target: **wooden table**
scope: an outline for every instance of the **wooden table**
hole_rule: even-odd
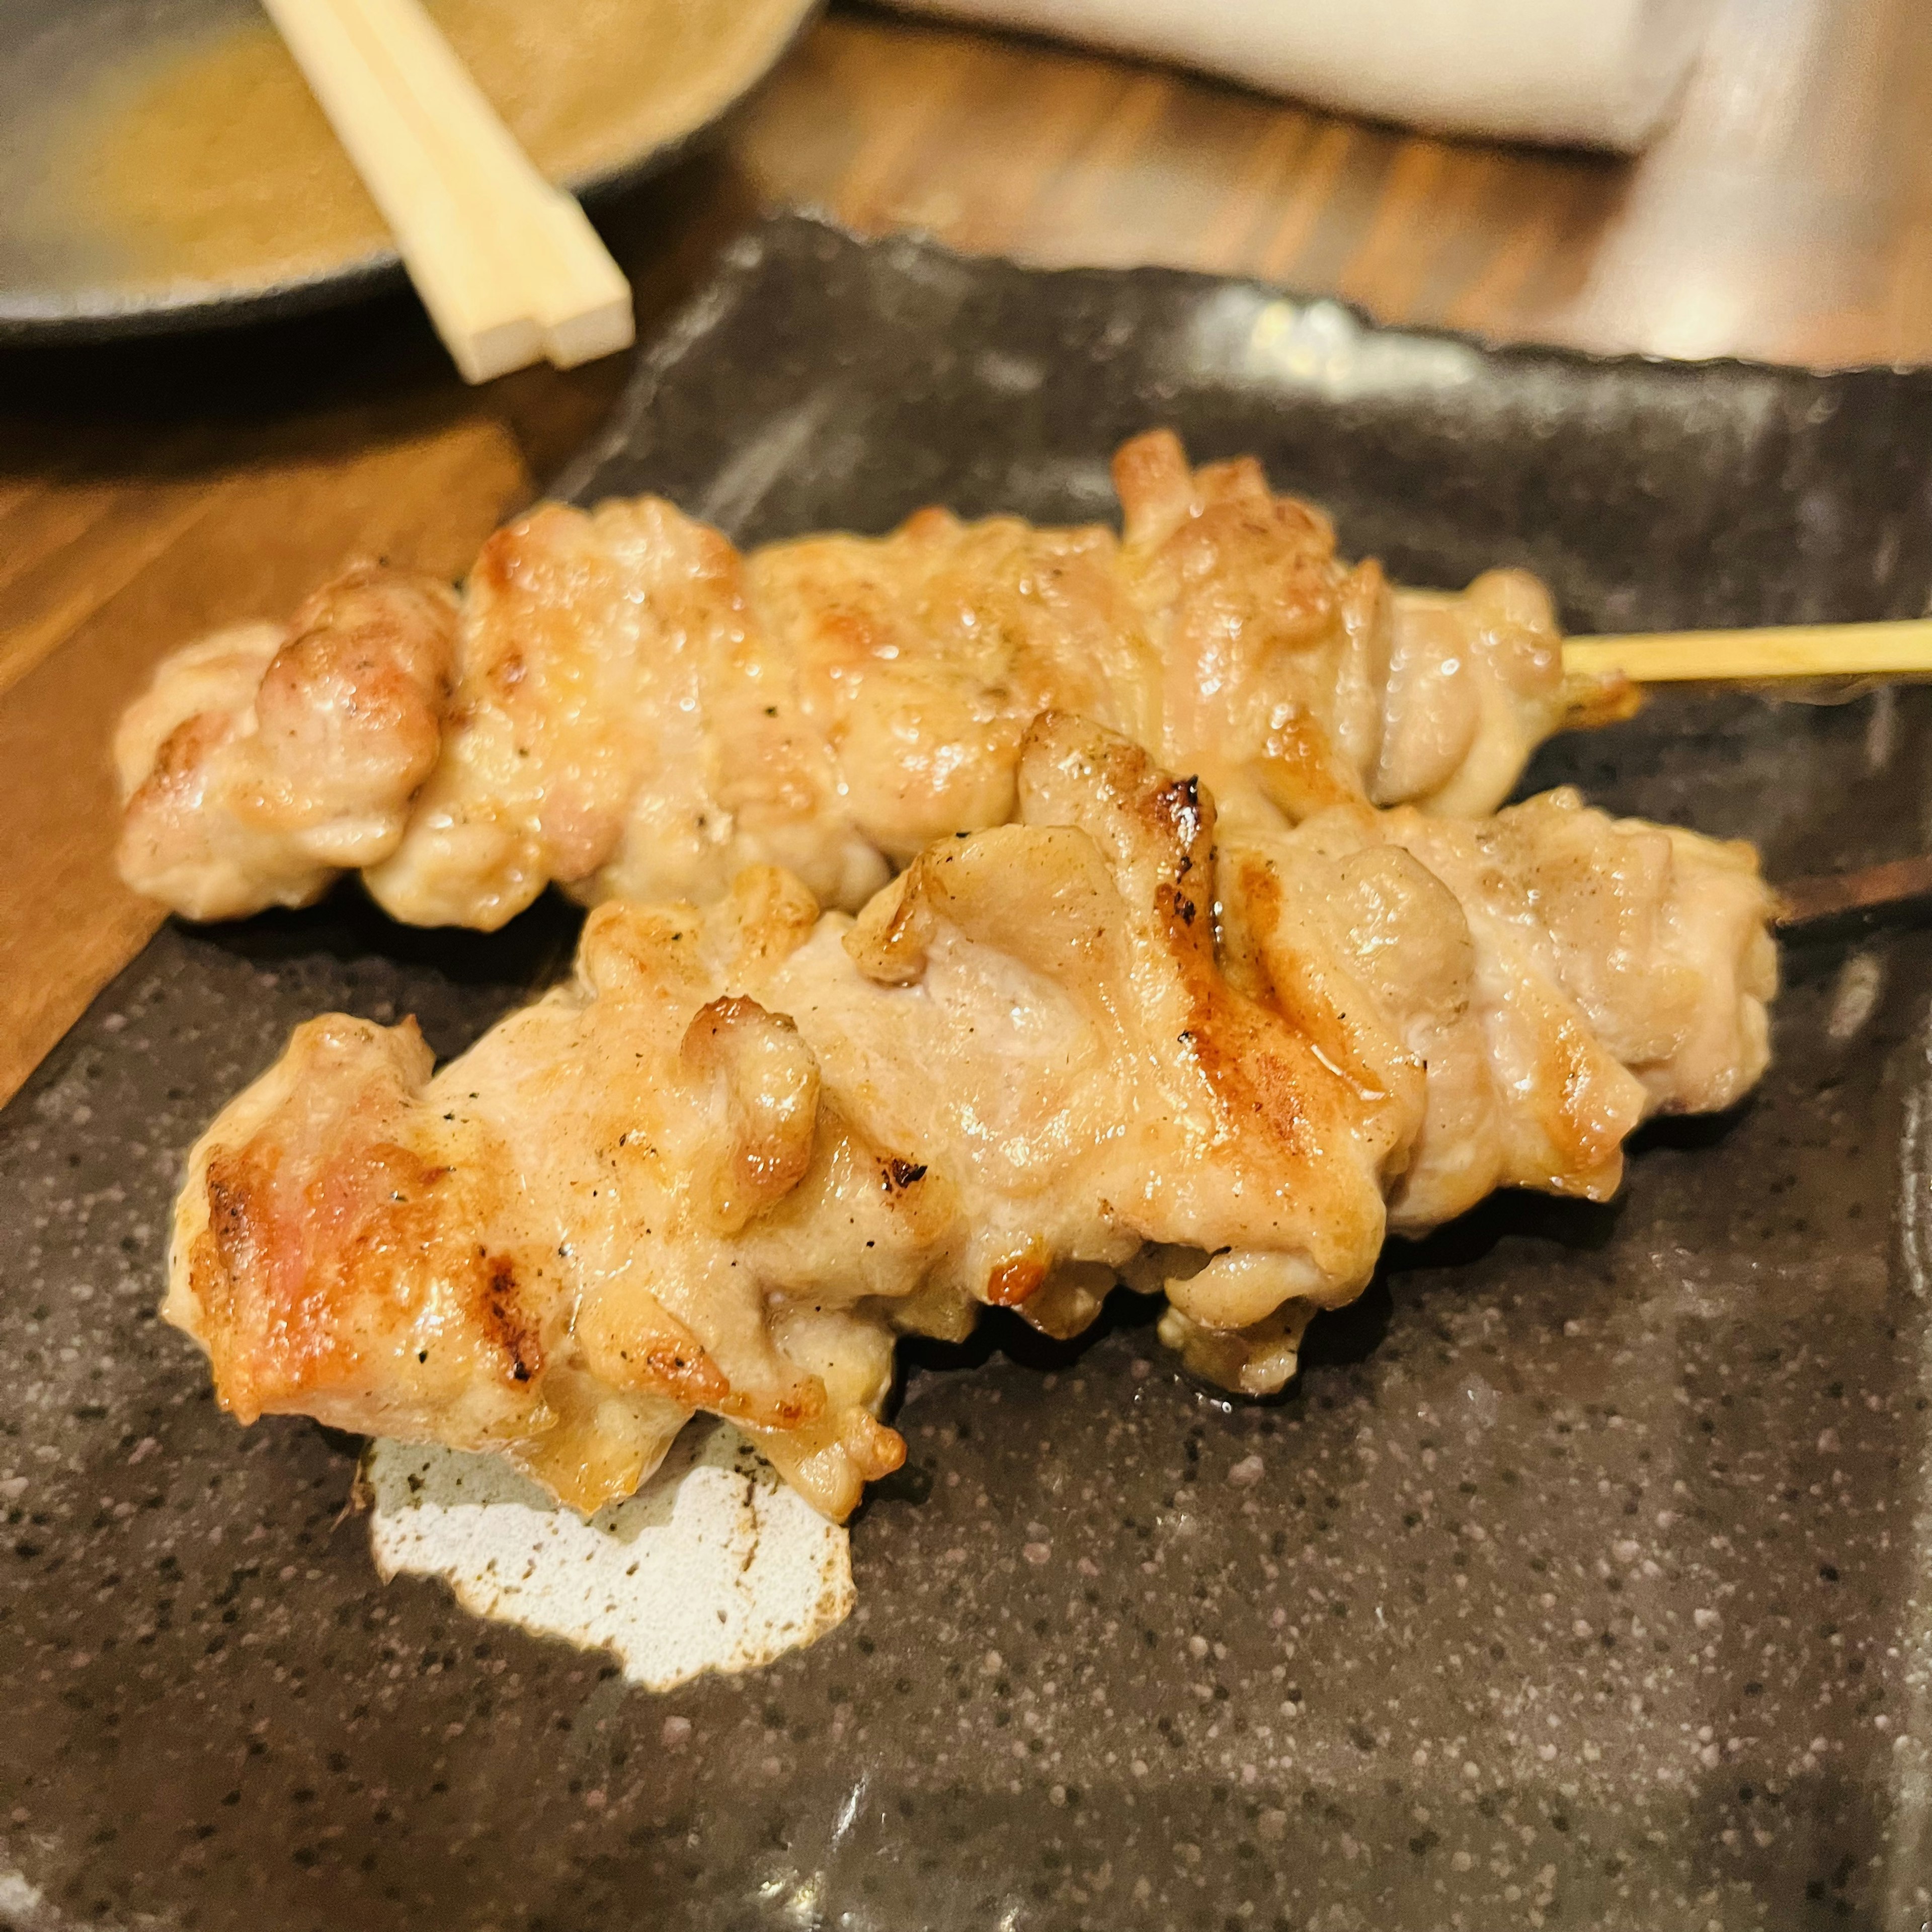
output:
[[[915,225],[958,247],[1054,262],[1156,262],[1257,274],[1352,298],[1380,316],[1600,348],[1836,362],[1932,358],[1932,11],[1918,0],[1732,0],[1675,128],[1640,164],[1448,142],[1297,110],[1231,88],[1135,64],[856,10],[835,10],[716,152],[606,212],[611,240],[637,283],[645,328],[700,274],[722,238],[769,204],[809,203],[866,230]],[[184,343],[0,356],[0,764],[6,806],[0,890],[0,1096],[11,1092],[158,921],[112,875],[116,812],[104,754],[113,718],[160,654],[212,626],[286,612],[307,587],[356,550],[455,576],[491,526],[532,494],[610,403],[622,368],[519,375],[477,392],[459,384],[406,296],[341,314]]]

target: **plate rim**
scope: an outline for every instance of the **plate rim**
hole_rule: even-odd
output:
[[[1305,308],[1330,307],[1364,334],[1456,346],[1498,362],[1549,362],[1608,372],[1636,368],[1688,378],[1711,373],[1725,380],[1762,377],[1862,387],[1890,380],[1932,392],[1932,362],[1867,360],[1838,363],[1779,360],[1736,352],[1688,357],[1633,347],[1594,347],[1537,336],[1505,336],[1438,323],[1384,319],[1340,292],[1302,286],[1247,268],[1221,270],[1166,261],[1118,262],[1042,260],[997,248],[962,248],[921,225],[867,231],[816,202],[767,206],[722,236],[703,270],[628,352],[632,364],[604,417],[556,469],[542,479],[532,499],[584,502],[600,471],[650,407],[663,380],[682,357],[691,328],[708,322],[722,299],[736,301],[758,272],[766,246],[785,234],[824,236],[870,253],[907,252],[930,260],[1018,272],[1030,278],[1085,278],[1112,283],[1162,279],[1244,290]]]

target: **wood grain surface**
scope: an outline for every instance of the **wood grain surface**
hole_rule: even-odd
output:
[[[1639,163],[1448,142],[1319,115],[1176,71],[860,9],[835,9],[713,153],[598,214],[638,289],[641,332],[700,276],[722,240],[768,205],[812,205],[862,230],[920,227],[956,247],[1054,263],[1157,262],[1261,275],[1308,292],[1338,292],[1382,317],[1600,349],[1833,363],[1932,360],[1932,9],[1918,0],[1732,0],[1666,137]],[[0,1096],[12,1091],[158,920],[112,873],[116,812],[105,751],[113,718],[162,653],[214,625],[284,613],[313,582],[358,552],[457,575],[490,526],[533,494],[610,404],[622,368],[527,373],[474,392],[461,387],[406,294],[333,314],[186,341],[0,353]]]

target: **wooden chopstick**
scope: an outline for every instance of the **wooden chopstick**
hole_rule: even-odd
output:
[[[1564,644],[1564,671],[1582,677],[1618,673],[1636,683],[1932,674],[1932,619],[1881,622],[1573,638]]]
[[[476,382],[548,356],[561,368],[625,347],[634,339],[630,288],[574,200],[543,180],[416,0],[262,0],[392,231],[412,281],[462,374]]]
[[[396,111],[380,74],[369,64],[340,8],[326,0],[262,0],[392,232],[412,282],[461,374],[471,382],[482,382],[541,358],[542,338],[521,286],[487,235],[478,238],[469,203],[448,178],[446,167]]]
[[[562,368],[622,350],[634,340],[630,286],[573,196],[553,187],[542,176],[417,0],[341,0],[352,10],[394,75],[424,139],[437,147],[471,190],[518,266],[550,361]]]

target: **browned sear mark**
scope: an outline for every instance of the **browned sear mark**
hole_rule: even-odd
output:
[[[994,1264],[988,1277],[985,1299],[992,1306],[1016,1308],[1038,1291],[1048,1272],[1046,1262],[1031,1252],[1010,1256]]]
[[[510,1378],[518,1384],[527,1383],[542,1367],[542,1355],[536,1326],[520,1305],[515,1264],[508,1256],[486,1258],[484,1304],[494,1338],[510,1362]]]

